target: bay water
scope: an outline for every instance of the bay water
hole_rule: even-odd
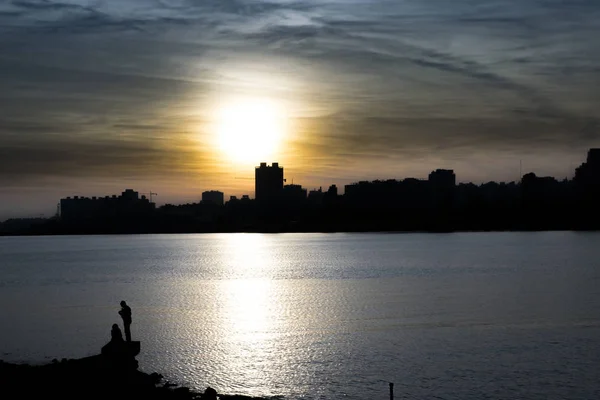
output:
[[[161,373],[171,381],[201,390],[210,385],[220,393],[260,396],[283,396],[288,399],[388,399],[388,382],[394,382],[396,399],[600,399],[600,233],[553,232],[511,233],[393,234],[246,234],[0,237],[0,359],[13,362],[44,363],[54,358],[76,358],[96,354],[110,338],[111,324],[120,323],[119,302],[125,299],[133,310],[132,339],[141,341],[140,370]]]

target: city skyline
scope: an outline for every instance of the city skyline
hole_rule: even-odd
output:
[[[359,180],[349,181],[349,184],[339,185],[335,182],[326,185],[324,190],[322,186],[312,188],[303,186],[301,182],[288,181],[284,172],[284,166],[277,162],[270,163],[262,162],[255,167],[254,184],[255,190],[242,194],[233,194],[224,192],[217,188],[204,188],[190,201],[178,203],[163,202],[155,201],[159,194],[151,190],[147,192],[142,192],[131,189],[124,189],[121,195],[113,194],[89,195],[73,194],[62,197],[55,208],[47,215],[43,213],[38,214],[14,216],[10,218],[46,218],[60,214],[61,205],[64,201],[83,200],[113,201],[128,197],[132,194],[153,206],[165,206],[198,204],[206,202],[222,206],[230,200],[249,199],[256,200],[258,190],[262,185],[263,198],[290,195],[297,197],[297,190],[303,190],[305,200],[309,194],[317,193],[325,193],[334,187],[336,196],[345,194],[348,187],[360,188],[362,184],[411,181],[431,182],[440,178],[445,182],[449,176],[453,186],[462,185],[482,185],[490,183],[501,184],[521,184],[523,178],[529,175],[544,179],[548,178],[559,182],[569,180],[568,176],[563,178],[537,174],[533,171],[526,172],[522,170],[522,163],[520,163],[519,178],[513,181],[488,181],[477,183],[458,180],[453,169],[435,168],[425,177],[397,177],[379,178],[371,180]],[[583,162],[571,172],[573,180],[577,175],[577,171],[585,166],[589,169],[592,161],[595,169],[599,158],[600,148],[590,148]],[[283,189],[292,189],[293,191],[286,194]],[[0,218],[0,223],[4,219]]]
[[[142,193],[127,188],[122,194],[85,197],[75,195],[60,199],[55,218],[25,218],[8,220],[0,224],[0,235],[17,235],[142,233],[293,232],[322,232],[413,231],[423,232],[534,230],[583,230],[598,229],[600,222],[597,205],[600,198],[600,148],[591,148],[587,153],[586,161],[577,167],[572,180],[537,175],[532,172],[524,174],[518,183],[490,182],[482,185],[458,184],[453,170],[435,169],[424,179],[407,178],[356,182],[345,186],[342,196],[335,183],[325,190],[308,190],[297,184],[285,184],[284,167],[275,162],[269,165],[265,162],[255,167],[255,198],[244,195],[240,198],[233,196],[225,203],[223,192],[212,190],[202,192],[201,201],[183,204],[168,204],[158,207],[151,201],[156,192]]]
[[[600,145],[597,113],[600,52],[597,42],[600,8],[590,1],[564,2],[525,0],[516,5],[508,0],[458,1],[395,2],[315,1],[304,2],[245,0],[195,2],[175,0],[148,3],[143,1],[19,0],[0,4],[0,105],[0,219],[53,212],[54,200],[75,192],[86,195],[118,192],[128,186],[159,193],[158,204],[196,201],[203,190],[218,189],[229,195],[253,194],[252,167],[263,161],[285,164],[287,178],[310,188],[367,180],[406,177],[425,178],[432,168],[454,169],[460,182],[517,181],[520,170],[544,176],[570,177],[588,148]]]

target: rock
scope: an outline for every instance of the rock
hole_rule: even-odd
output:
[[[164,376],[155,372],[153,373],[151,373],[149,377],[150,381],[155,385],[157,385],[162,381],[163,377]]]
[[[201,397],[202,400],[217,400],[217,392],[214,388],[208,387],[207,387]]]
[[[58,398],[62,400],[79,400],[89,398],[136,400],[193,400],[197,399],[212,400],[217,400],[217,391],[209,387],[201,394],[184,387],[175,388],[175,384],[167,381],[163,386],[157,386],[164,377],[158,373],[148,374],[135,370],[123,368],[121,364],[114,364],[108,356],[97,355],[79,359],[74,359],[63,362],[56,362],[39,366],[33,366],[0,362],[0,380],[5,383],[1,398],[12,398],[16,389],[19,399],[43,399]],[[222,400],[260,400],[244,396],[234,396],[220,395]],[[132,356],[131,360],[136,361]]]
[[[183,396],[187,397],[187,396],[190,392],[189,388],[185,387],[181,387],[174,389],[174,393],[179,396]]]

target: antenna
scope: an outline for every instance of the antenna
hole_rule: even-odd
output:
[[[519,181],[523,180],[522,179],[522,159],[520,159],[520,163],[519,176]]]

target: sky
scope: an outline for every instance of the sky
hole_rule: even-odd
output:
[[[588,148],[600,146],[600,3],[594,0],[170,0],[4,0],[0,5],[0,219],[53,213],[61,196],[118,194],[126,188],[157,192],[157,204],[197,202],[203,190],[221,190],[227,195],[254,194],[253,167],[261,161],[282,163],[286,178],[310,189],[335,183],[339,186],[360,180],[414,177],[425,178],[433,168],[454,168],[459,182],[513,181],[519,179],[520,162],[524,172],[567,178],[584,159]],[[285,133],[271,159],[238,161],[219,149],[216,139],[219,112],[242,98],[244,102],[269,101],[285,120]],[[251,126],[245,135],[255,140]]]

